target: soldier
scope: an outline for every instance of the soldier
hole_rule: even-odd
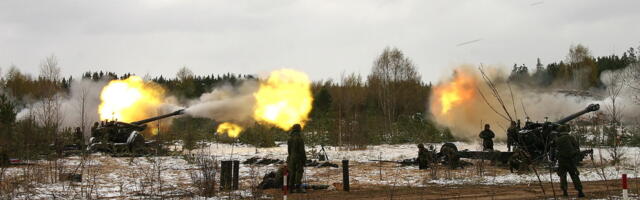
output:
[[[94,123],[91,128],[91,137],[97,137],[97,133],[96,131],[98,128],[100,124],[98,123],[100,122],[94,122]]]
[[[568,186],[566,175],[569,174],[573,182],[575,188],[578,192],[578,197],[583,197],[585,196],[582,190],[582,185],[579,176],[579,172],[577,168],[578,159],[580,154],[579,145],[574,137],[568,134],[570,131],[569,125],[563,125],[557,128],[558,133],[559,132],[557,137],[555,141],[556,149],[556,153],[558,161],[558,166],[557,173],[560,178],[561,189],[563,190],[563,196],[568,196],[567,190]]]
[[[288,142],[288,152],[287,163],[289,171],[289,175],[288,182],[292,190],[294,189],[296,190],[291,192],[300,192],[305,193],[304,188],[301,187],[302,181],[301,183],[304,170],[303,168],[305,164],[306,160],[306,155],[305,150],[304,141],[301,135],[301,126],[298,124],[294,124],[292,128]]]
[[[424,146],[423,144],[418,144],[418,158],[417,160],[419,165],[419,169],[427,169],[429,164],[429,158],[428,158],[430,153]]]
[[[440,154],[444,157],[443,159],[445,164],[451,169],[456,169],[462,166],[460,162],[460,158],[457,153],[458,151],[457,147],[452,143],[446,143],[441,147],[440,152]]]
[[[75,129],[74,136],[74,144],[78,145],[79,147],[83,147],[84,145],[84,139],[83,134],[80,127],[76,127]]]
[[[510,147],[514,147],[517,143],[517,137],[518,127],[515,121],[512,121],[510,126],[507,130],[507,143],[508,151],[511,151],[512,148]]]
[[[480,132],[479,136],[482,140],[483,138],[483,151],[491,150],[492,152],[493,148],[493,142],[492,140],[495,136],[494,132],[490,129],[490,125],[485,123],[484,130]]]
[[[428,161],[429,165],[433,163],[435,164],[436,163],[437,153],[434,146],[433,145],[429,145],[428,152],[429,152]]]

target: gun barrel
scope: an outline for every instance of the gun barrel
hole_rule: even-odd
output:
[[[147,123],[165,118],[171,117],[173,116],[180,115],[184,114],[184,110],[186,109],[182,109],[175,111],[171,113],[158,116],[142,120],[138,121],[132,122],[129,124],[140,125]]]
[[[559,124],[563,124],[576,118],[587,113],[599,110],[600,107],[599,104],[590,104],[588,107],[583,110],[568,116],[555,122],[555,123]]]

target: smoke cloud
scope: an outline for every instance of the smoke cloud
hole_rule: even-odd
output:
[[[83,116],[82,113],[84,113],[84,121],[86,130],[91,126],[87,125],[99,120],[98,108],[101,102],[100,99],[100,93],[102,89],[107,83],[107,81],[100,81],[96,82],[91,80],[81,80],[79,81],[75,81],[71,84],[69,96],[62,101],[62,112],[65,116],[63,126],[71,127],[76,126],[80,128]],[[84,106],[84,112],[83,111],[83,104]]]
[[[230,85],[226,85],[216,88],[211,92],[203,94],[199,99],[191,101],[187,109],[185,110],[186,114],[197,117],[209,118],[221,122],[231,122],[246,125],[253,122],[253,112],[256,101],[253,95],[259,88],[259,82],[255,80],[246,80],[239,86],[235,87]]]
[[[478,135],[484,124],[490,124],[492,129],[496,134],[496,138],[500,140],[506,139],[506,130],[510,124],[509,117],[513,120],[521,120],[523,124],[527,115],[531,121],[543,122],[546,116],[549,121],[554,121],[581,110],[591,103],[599,103],[603,106],[603,98],[598,95],[581,95],[568,91],[563,91],[556,88],[544,89],[520,86],[508,83],[508,73],[495,66],[490,66],[483,69],[489,78],[493,82],[498,93],[502,100],[501,104],[496,97],[492,95],[492,90],[486,83],[478,69],[470,65],[464,65],[456,68],[453,75],[435,85],[430,99],[431,113],[437,123],[451,128],[453,135],[459,138],[469,140],[479,140]],[[447,111],[443,111],[447,104],[451,104]],[[602,94],[602,91],[594,91],[598,94]]]
[[[55,120],[60,123],[61,127],[84,127],[84,133],[89,135],[88,130],[92,123],[99,120],[98,109],[100,102],[100,93],[102,89],[107,83],[107,81],[80,80],[78,81],[73,81],[70,86],[69,93],[67,94],[60,93],[48,99],[36,101],[30,104],[25,108],[19,111],[16,116],[17,120],[22,120],[32,116],[37,122],[42,123],[44,119]]]

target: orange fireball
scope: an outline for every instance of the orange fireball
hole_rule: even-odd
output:
[[[102,90],[100,95],[101,103],[99,106],[99,115],[101,120],[117,120],[127,122],[144,119],[156,113],[159,105],[163,103],[164,93],[164,89],[158,85],[144,80],[140,77],[136,76],[132,76],[124,80],[113,80],[106,86]]]
[[[233,138],[237,138],[239,135],[244,129],[244,128],[236,124],[231,123],[227,122],[221,123],[218,127],[216,132],[221,134],[226,133],[229,137]]]
[[[311,82],[306,74],[301,72],[289,69],[283,69],[271,72],[267,80],[260,83],[260,88],[254,95],[256,102],[254,114],[254,119],[259,122],[271,124],[284,130],[289,130],[295,124],[300,124],[303,126],[308,119],[308,115],[312,108],[313,96],[311,92]]]
[[[462,70],[456,70],[452,81],[443,83],[434,87],[434,102],[433,100],[431,108],[438,109],[433,111],[439,111],[439,114],[444,115],[448,113],[452,109],[459,105],[469,101],[475,97],[476,93],[476,79],[470,74]]]

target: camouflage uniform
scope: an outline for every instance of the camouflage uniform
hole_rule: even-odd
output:
[[[579,197],[583,197],[582,186],[579,176],[579,172],[577,168],[578,159],[580,154],[579,145],[574,137],[568,134],[570,128],[566,125],[558,127],[558,136],[555,141],[556,148],[557,152],[558,166],[557,173],[560,178],[560,185],[564,195],[567,196],[567,190],[568,186],[567,179],[566,175],[569,174],[573,182],[575,188],[579,193]]]
[[[288,183],[291,189],[299,188],[302,182],[302,178],[304,170],[303,168],[305,164],[306,160],[305,148],[304,141],[301,135],[301,127],[298,123],[292,127],[288,141],[288,151],[287,164],[289,172]]]
[[[84,137],[80,127],[76,127],[75,129],[74,136],[74,144],[75,144],[81,147],[84,146]]]
[[[418,147],[419,151],[418,152],[418,157],[417,162],[418,160],[419,169],[427,169],[429,166],[429,161],[430,161],[429,157],[431,153],[425,148],[423,144],[419,144]]]
[[[480,131],[479,137],[483,139],[483,151],[489,150],[493,150],[493,142],[492,140],[495,136],[494,132],[492,130],[491,132],[490,125],[486,123],[485,128],[481,133]]]

